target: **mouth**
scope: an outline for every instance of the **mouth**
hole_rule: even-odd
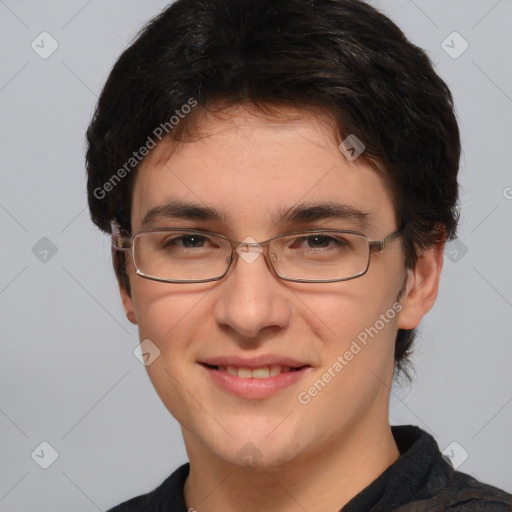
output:
[[[222,391],[241,398],[250,399],[262,399],[272,396],[296,383],[312,370],[312,366],[285,359],[279,364],[275,362],[270,363],[256,360],[246,361],[229,361],[223,360],[211,361],[199,363],[206,371],[213,383]]]
[[[212,365],[204,363],[200,363],[204,366],[212,370],[214,370],[244,379],[252,378],[259,379],[266,379],[277,376],[284,373],[299,371],[305,368],[309,367],[309,365],[294,367],[275,364],[271,365],[265,365],[260,367],[252,368],[242,366],[226,365]]]

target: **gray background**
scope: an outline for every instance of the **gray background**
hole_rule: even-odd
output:
[[[1,160],[0,216],[2,243],[0,254],[0,306],[2,342],[0,415],[2,470],[0,477],[0,512],[101,511],[130,497],[151,490],[187,458],[178,425],[154,393],[143,365],[133,355],[138,332],[124,317],[110,263],[109,240],[91,225],[86,207],[83,136],[101,88],[114,61],[139,28],[167,3],[162,0],[66,0],[56,1],[0,0],[0,138]],[[462,183],[460,241],[449,246],[438,301],[422,325],[416,351],[416,381],[411,387],[392,390],[391,423],[413,423],[431,432],[463,471],[512,492],[512,324],[511,222],[512,216],[511,128],[512,110],[511,35],[512,4],[511,0],[384,0],[372,2],[398,23],[415,43],[427,50],[454,93],[465,148],[460,178]],[[33,40],[43,50],[39,34],[46,30],[58,43],[58,49],[45,60],[30,47]],[[51,449],[39,446],[44,440],[58,452],[58,459],[46,470],[38,465],[51,462]],[[457,35],[444,40],[456,30],[470,46],[456,59],[464,43]],[[51,40],[44,39],[44,51],[51,49]]]

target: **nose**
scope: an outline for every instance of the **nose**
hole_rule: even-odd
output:
[[[289,325],[291,314],[291,306],[286,297],[286,289],[278,279],[273,276],[262,252],[240,248],[238,256],[233,268],[219,285],[218,290],[219,296],[214,309],[214,316],[217,323],[225,329],[228,328],[245,339],[254,339],[262,335],[263,331],[277,330],[284,329]]]

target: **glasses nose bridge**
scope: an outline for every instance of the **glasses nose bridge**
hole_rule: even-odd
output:
[[[246,263],[251,264],[257,260],[260,256],[264,257],[268,269],[273,276],[278,277],[272,262],[272,257],[270,253],[270,245],[274,239],[270,239],[260,242],[251,237],[248,237],[243,241],[236,241],[230,240],[231,246],[231,260],[226,273],[233,271],[241,257]],[[242,247],[245,247],[249,248],[250,247],[255,249],[250,257],[251,251],[249,250],[246,251],[247,256],[244,255]],[[250,238],[253,240],[251,241],[246,241]],[[262,251],[258,252],[258,247]]]

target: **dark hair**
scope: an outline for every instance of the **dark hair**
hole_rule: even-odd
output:
[[[367,147],[360,158],[385,178],[392,192],[398,224],[406,226],[402,239],[406,268],[413,268],[417,260],[417,250],[427,248],[445,236],[448,240],[455,236],[458,214],[457,204],[458,192],[457,176],[460,154],[459,132],[449,89],[434,70],[425,52],[408,41],[397,25],[370,5],[357,0],[178,0],[152,19],[115,64],[105,85],[87,133],[88,198],[92,221],[105,232],[110,232],[110,220],[115,219],[129,233],[132,189],[140,154],[133,152],[148,145],[158,127],[165,127],[166,139],[178,139],[187,127],[187,116],[174,127],[170,119],[193,100],[203,109],[218,104],[231,105],[249,103],[263,109],[271,104],[326,110],[336,122],[339,137],[355,134]],[[395,346],[395,369],[406,374],[415,330],[399,330]],[[118,252],[113,260],[119,282],[131,293],[123,256]]]

